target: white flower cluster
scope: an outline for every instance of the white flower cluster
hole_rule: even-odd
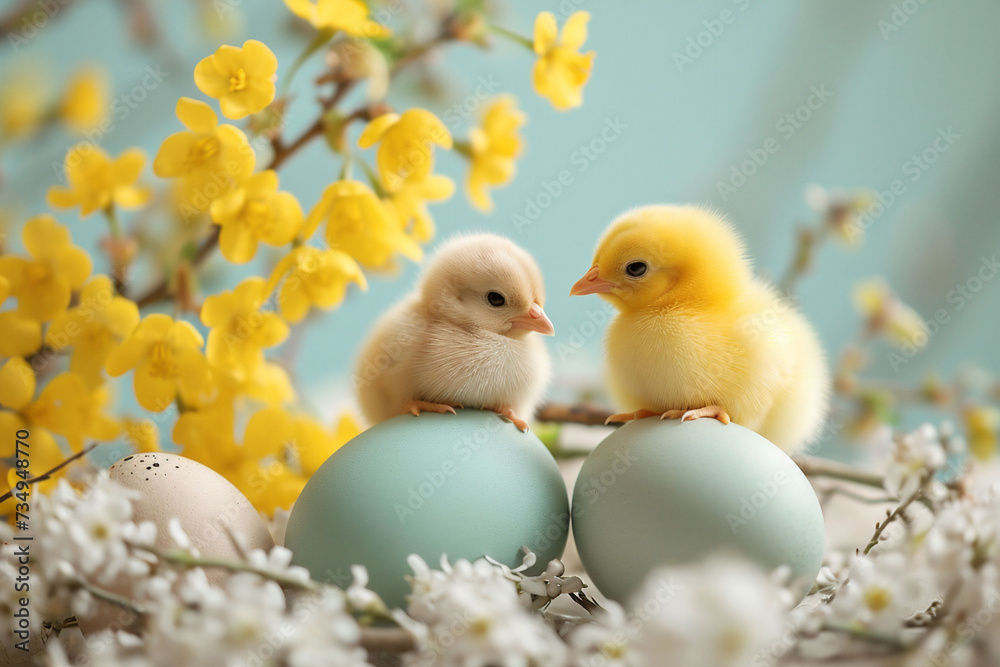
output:
[[[32,635],[42,636],[41,620],[60,626],[71,615],[90,623],[85,642],[75,642],[68,655],[61,642],[50,637],[46,647],[49,662],[55,664],[146,665],[263,665],[268,664],[352,666],[368,665],[367,653],[360,645],[361,631],[343,590],[311,584],[307,570],[291,565],[292,552],[282,547],[249,552],[218,585],[209,581],[203,568],[162,561],[156,553],[154,524],[132,522],[131,492],[99,474],[83,495],[62,481],[50,495],[38,497],[34,504],[31,583]],[[0,575],[14,577],[18,562],[8,548],[0,561]],[[174,543],[182,547],[190,543],[177,522],[172,522],[168,530]],[[12,584],[0,587],[0,605],[13,609]],[[354,597],[363,597],[366,577],[351,588]],[[0,539],[10,540],[9,527],[0,528]]]
[[[614,603],[609,603],[607,613],[598,615],[596,624],[581,625],[569,637],[575,653],[573,667],[634,667],[663,664],[669,655],[669,663],[691,667],[747,666],[753,658],[780,640],[785,629],[785,616],[791,604],[790,594],[779,583],[780,576],[771,575],[741,559],[729,556],[718,556],[696,565],[663,568],[651,574],[644,585],[632,598],[630,614]]]
[[[552,629],[528,609],[514,582],[505,576],[504,570],[483,559],[473,562],[459,560],[452,564],[442,557],[441,570],[432,570],[419,556],[413,555],[408,561],[414,572],[408,610],[410,621],[400,618],[418,638],[417,651],[406,658],[405,664],[411,667],[429,667],[433,665],[464,667],[543,665],[563,665],[566,661],[566,647]]]
[[[370,664],[366,645],[377,649],[387,630],[394,633],[392,645],[406,667],[641,667],[666,664],[713,667],[778,665],[789,654],[807,660],[843,659],[875,650],[892,653],[904,667],[930,664],[971,667],[1000,652],[1000,504],[996,495],[975,498],[961,478],[941,479],[952,439],[948,432],[926,427],[895,439],[885,485],[900,505],[882,521],[863,554],[830,552],[810,595],[794,609],[783,571],[767,572],[733,555],[715,555],[704,562],[655,570],[626,607],[608,601],[600,608],[586,594],[583,582],[553,560],[537,575],[535,556],[527,552],[521,567],[511,568],[489,559],[441,561],[439,570],[411,555],[412,589],[407,610],[390,610],[370,588],[364,567],[352,568],[353,582],[345,591],[310,581],[307,570],[291,565],[292,553],[282,547],[248,552],[243,560],[225,565],[230,575],[210,582],[196,555],[158,552],[154,525],[133,521],[130,493],[100,474],[83,494],[64,483],[33,504],[32,634],[44,636],[43,620],[57,628],[75,614],[86,632],[86,642],[65,642],[49,637],[46,660],[53,665],[331,665],[357,667]],[[9,526],[2,525],[0,540],[6,543],[0,563],[0,611],[9,619],[20,603],[12,584],[19,572]],[[551,602],[569,594],[587,610],[574,615],[555,613]],[[167,527],[172,542],[183,550],[191,543],[175,521]],[[360,621],[395,619],[399,629],[362,628]],[[9,645],[16,628],[7,623],[2,634]],[[118,614],[112,624],[103,619],[109,607]]]

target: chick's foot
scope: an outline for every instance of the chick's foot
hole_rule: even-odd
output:
[[[421,412],[431,412],[443,414],[447,413],[456,414],[456,407],[461,408],[461,405],[454,406],[448,404],[436,403],[414,400],[407,403],[404,407],[404,414],[409,413],[415,416],[419,416]]]
[[[641,409],[634,412],[621,413],[613,414],[606,419],[605,424],[618,423],[625,423],[636,420],[660,415],[661,412],[647,409]]]
[[[674,419],[679,418],[683,421],[691,421],[706,417],[716,419],[724,424],[729,424],[731,420],[729,416],[723,408],[717,405],[711,405],[700,408],[688,410],[670,410],[665,412],[661,415],[661,419]]]
[[[528,425],[526,421],[517,417],[512,408],[508,407],[495,408],[497,409],[486,408],[484,409],[489,409],[512,422],[521,432],[528,432]]]

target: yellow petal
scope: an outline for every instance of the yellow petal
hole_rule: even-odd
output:
[[[170,332],[170,337],[172,342],[177,348],[192,349],[200,349],[204,344],[204,339],[200,333],[191,323],[184,320],[178,320],[173,323]]]
[[[176,107],[176,114],[179,120],[190,130],[198,134],[207,134],[215,130],[218,124],[218,117],[209,105],[203,102],[182,96],[178,101]]]
[[[140,313],[136,303],[123,297],[114,297],[105,310],[105,317],[108,329],[117,336],[122,337],[130,335],[136,328],[140,320]]]
[[[209,97],[218,99],[229,93],[229,76],[220,71],[216,64],[216,57],[214,54],[204,58],[195,65],[193,75],[194,81],[199,90]]]
[[[131,148],[120,154],[113,164],[112,171],[114,182],[120,185],[128,185],[134,183],[139,176],[145,164],[146,158],[145,153],[141,150],[137,148]]]
[[[113,377],[119,376],[132,369],[137,367],[147,352],[150,343],[141,340],[137,340],[134,335],[120,344],[112,350],[105,364],[105,370]]]
[[[243,264],[253,259],[256,253],[258,244],[257,240],[249,230],[242,226],[228,225],[221,228],[219,239],[220,250],[227,260],[235,264]]]
[[[64,249],[59,258],[59,267],[62,274],[67,280],[71,288],[76,289],[83,285],[91,273],[92,267],[92,262],[88,254],[82,249],[72,245],[71,247]]]
[[[156,175],[162,178],[172,178],[185,175],[188,171],[187,162],[189,153],[195,141],[195,136],[189,132],[177,132],[167,137],[161,145],[154,159],[153,170]]]
[[[585,11],[577,11],[568,18],[563,28],[560,42],[562,46],[570,49],[577,50],[583,45],[587,38],[587,24],[590,18],[589,12]]]
[[[311,22],[315,14],[316,3],[306,0],[284,0],[285,4],[291,12],[298,16]]]
[[[251,39],[244,42],[242,49],[248,70],[251,70],[254,77],[261,77],[268,78],[272,76],[276,73],[278,65],[278,61],[275,55],[269,47],[261,41]]]
[[[46,200],[49,205],[55,208],[71,208],[80,204],[80,199],[74,190],[59,186],[51,186],[47,192]]]
[[[21,410],[28,405],[34,395],[36,385],[35,374],[29,364],[22,357],[11,357],[0,369],[0,405],[15,410]]]
[[[21,316],[17,311],[5,311],[0,313],[0,329],[3,333],[0,337],[0,357],[26,356],[38,350],[41,345],[42,334],[41,325],[38,321]]]
[[[269,407],[258,411],[250,419],[247,424],[244,445],[246,457],[252,460],[258,460],[267,456],[280,455],[284,444],[292,439],[293,434],[291,418],[285,410],[279,407]]]
[[[136,396],[140,405],[148,410],[159,412],[164,410],[174,401],[177,390],[177,378],[154,373],[151,361],[143,360],[135,371],[134,378],[134,388]]]
[[[60,225],[51,215],[43,214],[30,219],[25,223],[22,233],[22,239],[26,248],[31,255],[36,258],[50,256],[58,252],[71,243],[71,236],[69,230],[64,225]]]
[[[546,53],[556,45],[558,36],[558,26],[554,15],[550,12],[545,11],[538,14],[534,26],[534,50],[536,54],[541,55]]]
[[[379,141],[387,129],[399,121],[400,117],[397,113],[387,113],[375,118],[366,125],[359,138],[358,143],[359,147],[364,149],[372,146]]]

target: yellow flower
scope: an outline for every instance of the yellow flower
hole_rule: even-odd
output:
[[[589,79],[595,52],[580,53],[579,49],[587,39],[587,24],[591,15],[585,11],[577,11],[568,18],[560,36],[554,15],[549,12],[542,12],[537,16],[534,28],[534,51],[539,57],[534,66],[533,77],[534,86],[538,94],[548,99],[557,110],[565,110],[580,106],[582,102],[582,89]]]
[[[129,149],[113,160],[99,147],[92,143],[84,142],[70,149],[65,157],[64,168],[69,187],[51,186],[46,197],[50,205],[59,208],[81,207],[80,216],[86,217],[96,210],[107,208],[113,204],[123,208],[136,208],[146,203],[151,195],[151,189],[135,184],[145,164],[145,154],[138,148]]]
[[[26,317],[14,310],[0,311],[0,330],[3,334],[0,338],[0,357],[26,356],[39,349],[42,339],[42,327],[40,322]],[[0,306],[10,294],[10,281],[0,274]]]
[[[23,411],[29,422],[65,437],[73,451],[81,451],[85,438],[103,441],[113,439],[121,432],[120,422],[103,413],[110,400],[110,393],[107,387],[88,388],[83,378],[74,372],[64,372],[52,379],[43,389],[37,399]]]
[[[882,334],[893,344],[901,348],[911,347],[915,350],[923,347],[928,341],[926,326],[921,316],[909,306],[902,302],[883,279],[875,277],[858,283],[854,290],[854,298],[856,306],[862,315],[866,317],[868,331],[873,334]]]
[[[0,274],[10,282],[10,293],[18,299],[18,314],[39,321],[48,321],[65,310],[69,304],[72,292],[77,289],[85,282],[91,271],[91,260],[85,251],[73,245],[70,233],[67,228],[57,223],[51,215],[41,215],[31,219],[25,225],[21,237],[31,258],[11,256],[0,256]]]
[[[217,116],[208,104],[182,96],[177,102],[176,115],[189,131],[177,132],[168,137],[160,147],[153,164],[154,173],[163,178],[180,178],[182,185],[181,195],[184,201],[199,210],[207,210],[211,201],[233,189],[238,182],[246,179],[252,174],[255,164],[255,155],[244,133],[234,126],[227,124],[219,125]]]
[[[59,114],[63,121],[77,132],[83,132],[98,127],[107,116],[109,111],[109,85],[105,71],[95,67],[89,67],[76,72],[71,79],[59,107]]]
[[[8,71],[9,75],[0,86],[0,137],[0,141],[9,138],[14,139],[25,138],[34,134],[46,119],[48,91],[43,74],[35,67],[29,66],[25,67],[21,66]]]
[[[282,317],[293,323],[301,321],[313,306],[325,309],[333,308],[343,300],[348,283],[355,282],[363,289],[367,289],[366,280],[357,263],[347,254],[339,250],[324,250],[304,245],[295,249],[279,262],[272,273],[269,283],[269,289],[287,274],[278,297]]]
[[[358,425],[349,415],[342,416],[335,433],[328,432],[321,423],[305,415],[294,415],[282,408],[270,407],[256,412],[247,423],[242,454],[245,461],[234,482],[241,488],[258,510],[270,514],[277,508],[288,508],[297,498],[308,478],[340,447],[360,432]]]
[[[231,192],[213,201],[210,208],[211,217],[221,228],[219,242],[222,253],[232,263],[246,263],[255,256],[259,241],[278,247],[290,243],[302,226],[304,215],[298,200],[291,193],[277,191],[279,182],[277,174],[272,170],[266,170],[252,176]]]
[[[503,185],[513,178],[515,171],[515,160],[522,152],[523,142],[517,131],[526,121],[526,115],[516,108],[516,101],[511,96],[502,96],[486,108],[482,117],[482,126],[473,128],[470,132],[470,167],[467,183],[468,196],[476,207],[484,211],[492,211],[494,206],[486,187]]]
[[[13,357],[0,366],[0,432],[14,435],[21,430],[28,430],[30,434],[30,441],[29,475],[39,475],[49,470],[64,459],[61,449],[49,431],[33,422],[27,413],[36,389],[36,376],[30,366],[23,358]],[[0,458],[12,459],[16,453],[16,437],[6,437],[0,443]],[[54,483],[50,480],[36,485],[36,491],[46,493]],[[19,478],[15,468],[8,473],[8,480],[13,488]]]
[[[998,443],[998,429],[1000,429],[1000,413],[994,408],[985,406],[975,405],[966,408],[963,415],[968,435],[969,450],[979,461],[987,461],[996,455]]]
[[[289,332],[288,325],[275,313],[260,310],[269,295],[265,279],[258,277],[250,277],[241,282],[232,292],[224,292],[207,298],[202,306],[200,315],[203,323],[211,328],[208,339],[208,350],[219,348],[218,355],[238,360],[251,369],[263,362],[262,350],[279,344],[287,338]]]
[[[397,252],[415,261],[422,259],[422,251],[417,243],[405,233],[399,222],[393,220],[388,213],[385,206],[368,186],[360,182],[351,180],[340,180],[327,187],[318,203],[310,213],[305,225],[305,238],[311,236],[322,220],[326,221],[326,240],[330,248],[345,252],[367,268],[376,269],[386,267]]]
[[[91,387],[102,383],[102,370],[113,348],[135,330],[140,320],[138,306],[129,299],[115,295],[110,277],[99,275],[91,279],[83,288],[80,295],[79,305],[62,313],[55,318],[46,333],[46,343],[57,351],[71,346],[73,350],[69,368],[81,376]]]
[[[184,411],[177,419],[172,434],[173,441],[182,447],[182,454],[205,465],[222,474],[239,464],[240,459],[239,446],[235,440],[235,414],[232,403],[221,403],[208,409]]]
[[[384,202],[387,210],[395,219],[399,227],[408,232],[419,244],[428,242],[434,237],[435,225],[426,205],[427,201],[442,201],[451,197],[454,191],[454,184],[449,178],[439,175],[432,175],[420,183],[406,183],[395,192],[390,194]]]
[[[136,453],[160,452],[158,428],[152,419],[139,419],[131,417],[126,417],[122,420],[123,436],[132,447]]]
[[[175,321],[168,315],[155,313],[145,317],[132,334],[112,351],[106,363],[106,371],[115,378],[134,368],[134,388],[139,403],[146,409],[158,412],[168,407],[175,399],[179,391],[183,401],[192,402],[207,389],[209,382],[207,363],[200,350],[203,344],[203,337],[191,324],[185,321]]]
[[[252,39],[244,42],[242,48],[224,44],[212,55],[201,60],[194,69],[194,80],[198,88],[206,95],[219,100],[223,115],[232,119],[240,119],[262,110],[270,104],[275,95],[275,78],[278,62],[273,52],[262,42]]]
[[[453,144],[451,135],[447,128],[433,113],[420,108],[406,110],[402,115],[391,113],[383,114],[370,121],[360,135],[358,143],[361,148],[368,148],[380,142],[377,154],[377,163],[382,180],[390,192],[397,190],[406,182],[420,182],[427,179],[433,170],[433,148],[434,144],[450,150]]]
[[[368,6],[361,0],[318,0],[314,2],[309,0],[285,0],[286,5],[292,13],[308,21],[318,30],[342,31],[352,36],[367,37],[384,37],[391,34],[388,29],[370,19]]]

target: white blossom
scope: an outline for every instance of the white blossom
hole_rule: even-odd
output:
[[[833,621],[846,627],[892,636],[901,634],[906,619],[926,609],[935,596],[936,588],[933,584],[931,573],[924,569],[915,567],[900,551],[889,551],[874,557],[859,555],[854,558],[847,582],[838,590],[830,608]]]
[[[412,667],[433,665],[467,667],[545,665],[554,667],[565,664],[566,650],[563,643],[541,617],[527,610],[519,597],[515,584],[507,578],[502,570],[483,559],[472,562],[459,560],[451,564],[442,556],[441,570],[431,570],[419,556],[413,555],[407,560],[414,571],[412,593],[409,599],[408,615],[427,627],[426,637],[418,637],[417,653],[406,657],[406,664]]]
[[[901,498],[907,497],[917,490],[922,483],[930,478],[932,474],[944,465],[946,458],[946,453],[937,430],[931,424],[925,424],[913,432],[899,436],[894,439],[892,458],[887,467],[884,482],[884,486],[887,492],[896,497]]]
[[[788,594],[770,575],[751,563],[729,556],[715,556],[702,563],[663,568],[651,573],[643,586],[633,597],[631,603],[637,631],[632,644],[641,657],[641,664],[661,664],[665,656],[670,656],[670,663],[690,667],[724,667],[730,665],[746,666],[754,656],[780,640],[785,628]]]

